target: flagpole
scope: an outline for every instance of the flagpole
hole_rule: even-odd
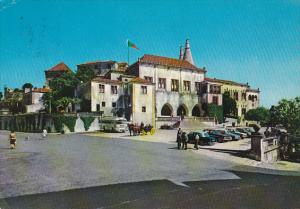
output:
[[[128,52],[128,66],[129,64],[129,46],[127,46]]]

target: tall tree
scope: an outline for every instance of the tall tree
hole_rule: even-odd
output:
[[[264,126],[268,125],[270,118],[270,113],[268,109],[263,107],[257,107],[259,108],[248,110],[250,111],[246,112],[245,117],[246,120],[250,120],[260,122],[262,126]]]
[[[22,87],[23,92],[25,89],[26,88],[31,88],[29,89],[33,88],[33,85],[30,83],[25,83]]]
[[[223,106],[223,113],[224,117],[232,117],[236,118],[237,116],[237,108],[236,101],[232,98],[230,96],[229,92],[224,92],[223,97],[223,102],[222,100]]]
[[[76,73],[76,77],[79,81],[84,83],[89,81],[93,79],[96,75],[94,71],[95,70],[89,69],[91,68],[87,68],[85,69],[78,69]]]
[[[287,130],[289,132],[292,134],[300,135],[300,97],[296,97],[296,98],[289,100],[283,99],[279,102],[277,106],[275,106],[271,107],[270,112],[271,110],[271,120],[270,118],[271,123],[276,124],[280,124],[284,126]]]
[[[51,112],[64,111],[69,104],[74,104],[78,101],[74,99],[74,92],[79,82],[79,81],[73,73],[65,73],[60,76],[52,80],[50,84],[51,92],[47,93],[43,95],[43,102],[47,112],[50,112],[50,104],[51,106]]]

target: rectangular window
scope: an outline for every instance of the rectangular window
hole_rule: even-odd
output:
[[[216,85],[210,85],[210,93],[216,94],[220,94],[220,87]]]
[[[166,79],[164,78],[159,78],[158,84],[158,88],[161,89],[166,89]]]
[[[146,112],[146,107],[144,106],[142,106],[142,112]]]
[[[105,85],[99,84],[99,91],[100,93],[104,93],[105,91]]]
[[[153,83],[153,78],[148,76],[143,77],[146,78],[144,79],[150,82]]]
[[[143,94],[147,94],[147,86],[141,86],[141,93]]]
[[[234,92],[234,98],[237,102],[238,100],[238,92]]]
[[[105,107],[105,102],[102,102],[102,107]]]
[[[201,83],[199,82],[195,82],[195,89],[197,93],[200,93],[201,89]]]
[[[96,107],[96,111],[99,112],[100,110],[100,104],[97,104]]]
[[[173,79],[171,79],[171,91],[173,91],[178,92],[179,90],[179,80]]]
[[[212,100],[213,104],[219,105],[218,104],[218,96],[213,96],[212,98],[213,102]]]
[[[112,102],[112,107],[116,107],[116,102]]]
[[[111,86],[111,94],[117,94],[117,86]]]
[[[184,87],[184,91],[190,91],[190,81],[183,81]]]
[[[246,112],[246,108],[242,108],[242,114],[244,115]]]
[[[242,93],[242,99],[245,100],[246,100],[246,93]]]

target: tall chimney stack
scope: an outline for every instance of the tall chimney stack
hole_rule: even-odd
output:
[[[179,60],[183,60],[184,50],[183,52],[183,48],[184,47],[180,46],[180,51]]]
[[[189,39],[186,39],[185,49],[184,53],[183,60],[185,60],[194,65],[194,62],[192,56],[192,52],[191,54]]]

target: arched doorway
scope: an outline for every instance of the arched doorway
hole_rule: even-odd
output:
[[[170,104],[166,103],[167,104],[164,104],[161,110],[161,115],[164,116],[172,116],[173,110],[172,106]]]
[[[194,106],[192,110],[192,116],[200,117],[201,115],[200,105],[198,104]]]
[[[186,116],[188,113],[187,107],[183,104],[182,104],[178,107],[177,112],[177,116]]]

